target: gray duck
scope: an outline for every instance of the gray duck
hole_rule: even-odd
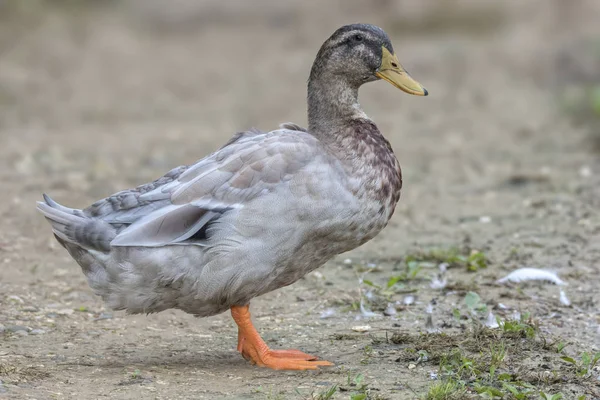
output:
[[[255,365],[277,369],[306,370],[334,364],[297,350],[272,350],[261,338],[250,319],[249,304],[253,298],[293,283],[338,254],[354,249],[376,236],[387,224],[399,199],[402,184],[401,169],[389,143],[358,104],[358,88],[365,83],[382,79],[410,94],[425,96],[428,92],[407,73],[398,61],[389,38],[381,28],[366,23],[341,26],[321,47],[312,66],[308,83],[308,130],[287,122],[271,132],[252,130],[238,133],[220,149],[191,165],[177,167],[155,181],[111,195],[82,210],[64,207],[45,195],[37,207],[50,222],[55,237],[81,267],[91,288],[113,309],[136,313],[152,313],[174,308],[202,317],[214,315],[229,310],[238,328],[238,351]]]

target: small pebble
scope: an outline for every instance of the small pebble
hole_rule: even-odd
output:
[[[325,310],[320,314],[320,318],[323,319],[331,318],[331,317],[335,316],[336,312],[337,311],[333,308],[329,308]]]
[[[21,304],[25,303],[24,302],[20,297],[15,295],[10,295],[12,296],[8,296],[8,300],[13,300],[11,301],[17,302]]]
[[[15,325],[10,325],[6,327],[6,331],[14,333],[22,331],[27,332],[31,329],[25,326]]]
[[[408,366],[408,370],[409,369],[411,370],[416,368],[416,365],[412,363],[411,362]]]
[[[592,174],[592,172],[590,168],[586,166],[582,166],[579,171],[580,176],[586,178],[591,176]]]
[[[397,311],[395,307],[392,303],[388,303],[387,307],[386,308],[383,312],[384,315],[388,316],[392,316],[397,314]]]
[[[41,329],[34,329],[29,333],[33,335],[38,335],[45,334],[46,332],[45,330]]]
[[[97,317],[92,320],[95,321],[96,321],[108,319],[112,319],[113,317],[114,316],[110,313],[102,313]]]
[[[368,325],[363,325],[365,326],[355,326],[351,328],[352,331],[359,332],[366,332],[370,330],[372,328]]]
[[[414,304],[415,301],[415,297],[412,295],[408,295],[404,297],[403,302],[404,305],[410,305]]]

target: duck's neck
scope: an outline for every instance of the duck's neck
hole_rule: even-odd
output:
[[[358,90],[360,85],[350,83],[339,77],[313,67],[308,84],[308,120],[309,132],[318,135],[328,135],[352,123],[353,120],[360,119],[369,119],[361,108],[358,99]]]

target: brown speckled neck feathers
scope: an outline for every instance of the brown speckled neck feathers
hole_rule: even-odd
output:
[[[332,152],[343,162],[348,174],[357,179],[358,185],[353,189],[357,196],[366,197],[381,203],[382,208],[381,213],[386,212],[390,218],[399,199],[402,186],[402,176],[400,166],[390,144],[380,132],[376,125],[370,119],[351,119],[328,136],[321,139]]]

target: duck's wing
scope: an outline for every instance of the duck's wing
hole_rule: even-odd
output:
[[[153,189],[127,197],[132,206],[125,212],[110,213],[101,217],[108,222],[129,224],[111,241],[111,246],[160,246],[174,244],[202,244],[202,231],[205,235],[206,226],[229,210],[241,208],[249,201],[257,197],[268,193],[287,183],[297,172],[313,161],[322,150],[318,141],[311,134],[280,130],[262,134],[244,135],[206,158],[180,172],[169,182],[159,185]]]

